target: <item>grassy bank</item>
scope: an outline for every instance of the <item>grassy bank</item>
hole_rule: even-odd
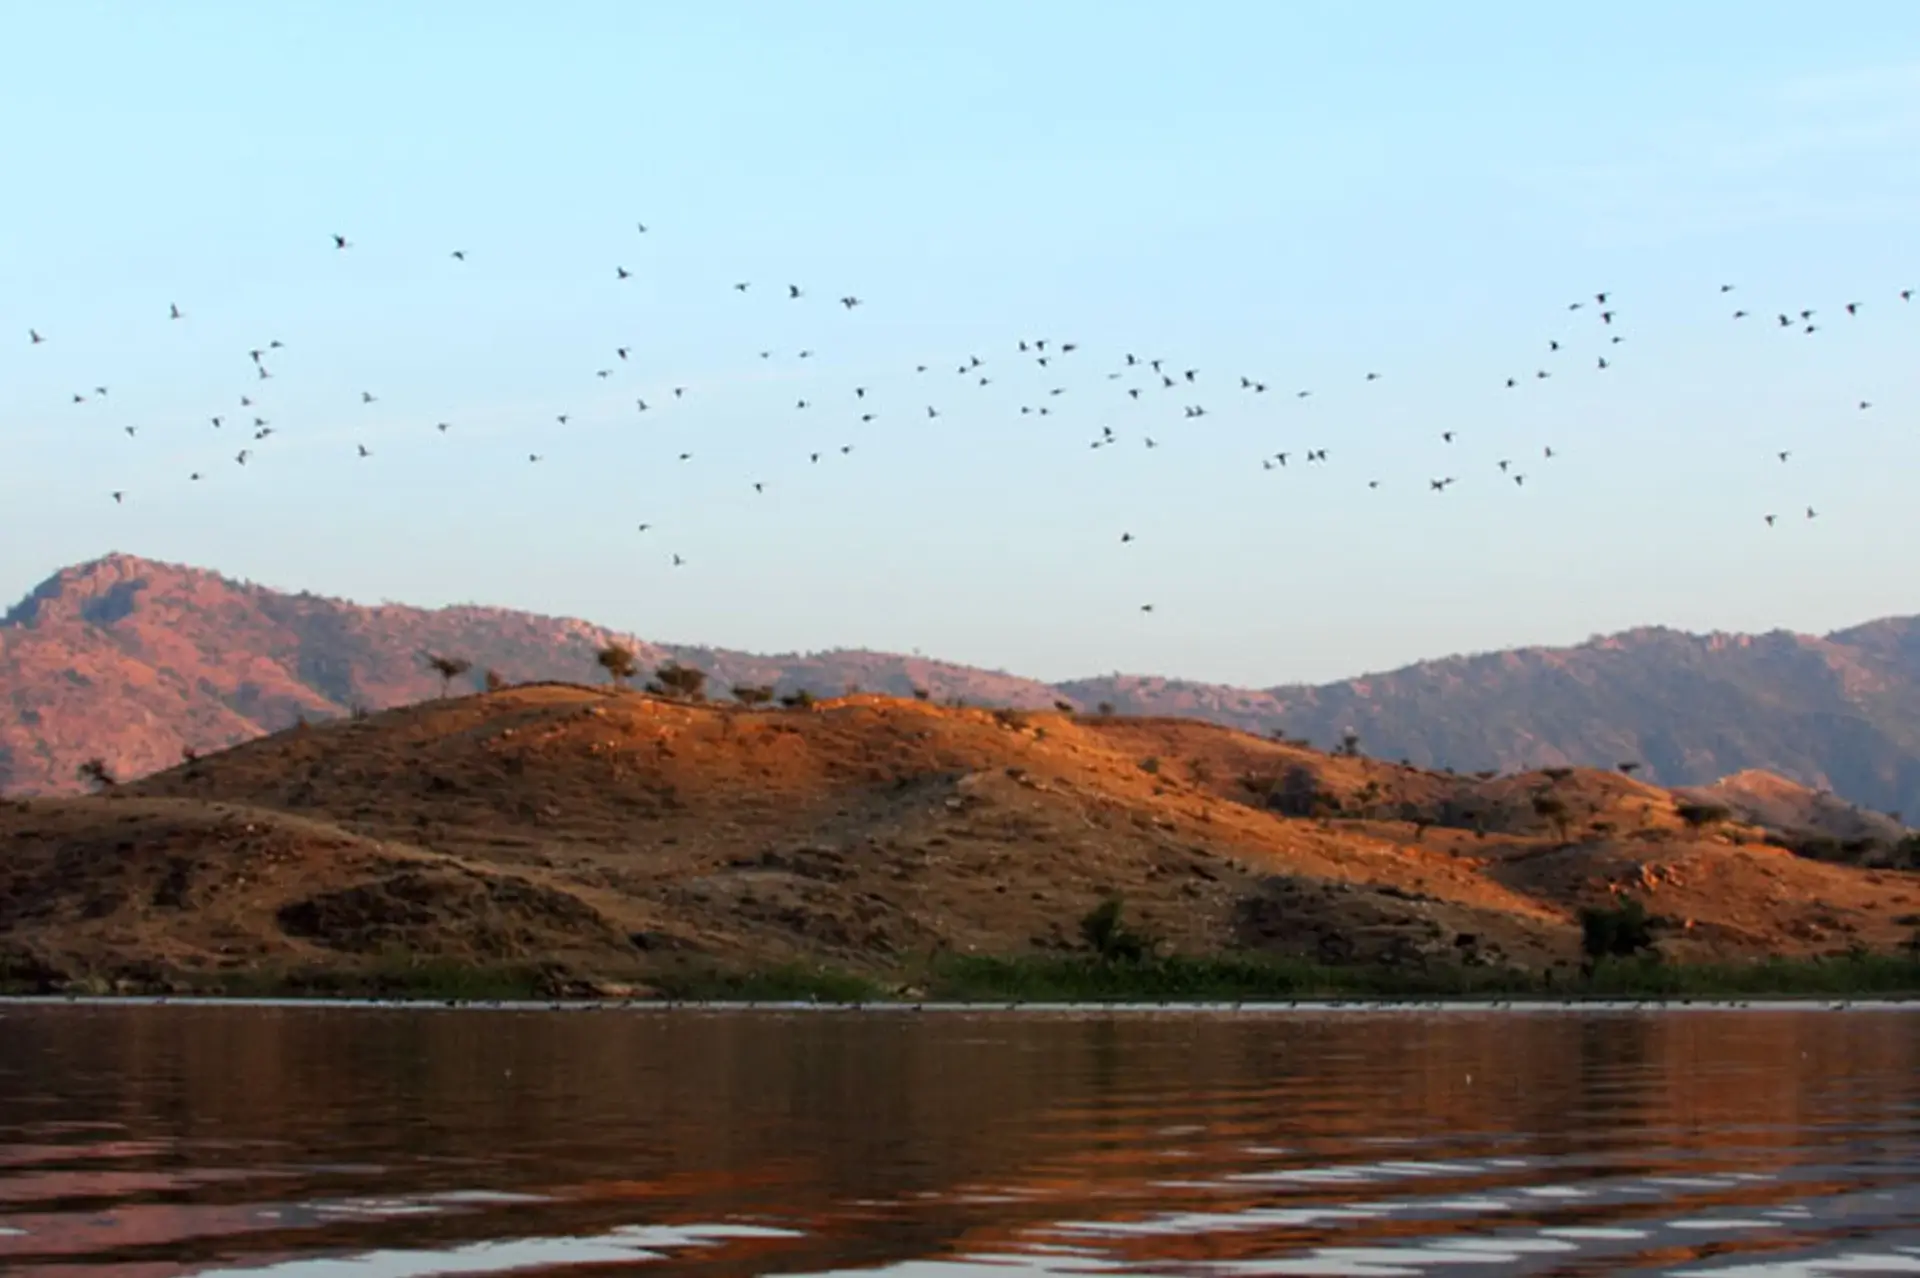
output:
[[[946,957],[915,972],[879,977],[832,966],[793,964],[748,971],[687,968],[591,981],[551,963],[474,965],[389,957],[363,966],[185,974],[164,980],[150,973],[87,975],[51,983],[0,980],[0,994],[192,994],[237,997],[354,997],[464,1002],[569,999],[662,999],[692,1002],[814,1002],[844,1004],[889,1002],[1030,1003],[1246,1003],[1333,1000],[1659,999],[1920,998],[1920,956],[1863,954],[1842,957],[1713,964],[1670,964],[1648,959],[1602,961],[1592,972],[1535,973],[1492,967],[1329,966],[1298,960],[1243,956],[1153,958],[1119,963],[1088,956]]]

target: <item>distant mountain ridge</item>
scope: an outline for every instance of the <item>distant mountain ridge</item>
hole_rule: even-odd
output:
[[[1462,771],[1639,762],[1643,778],[1668,786],[1705,786],[1733,773],[1762,769],[1872,808],[1920,815],[1920,618],[1887,618],[1819,637],[1788,633],[1695,635],[1653,626],[1562,648],[1527,648],[1436,660],[1326,685],[1250,689],[1138,676],[1106,676],[1052,684],[956,664],[861,650],[769,655],[645,641],[586,622],[493,608],[368,606],[233,581],[208,571],[115,554],[56,573],[0,618],[0,790],[19,794],[74,791],[79,763],[98,756],[119,776],[135,776],[296,722],[427,698],[440,689],[422,653],[456,654],[511,681],[592,679],[594,651],[612,640],[630,644],[645,669],[672,659],[708,670],[716,694],[739,682],[836,695],[848,688],[1027,708],[1067,700],[1089,711],[1105,703],[1121,713],[1194,717],[1329,745],[1351,730],[1367,753]]]

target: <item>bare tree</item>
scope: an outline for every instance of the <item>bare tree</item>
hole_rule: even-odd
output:
[[[441,654],[423,653],[423,657],[426,663],[442,680],[442,699],[446,698],[450,693],[450,687],[452,680],[468,672],[472,667],[471,661],[462,657]]]

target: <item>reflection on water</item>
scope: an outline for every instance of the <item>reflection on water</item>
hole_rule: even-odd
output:
[[[520,1272],[818,1274],[865,1270],[905,1278],[1019,1278],[1019,1274],[1392,1275],[1523,1273],[1920,1274],[1920,1015],[1885,1011],[1013,1015],[55,1006],[0,1005],[0,1273],[154,1278],[200,1274],[359,1278]]]

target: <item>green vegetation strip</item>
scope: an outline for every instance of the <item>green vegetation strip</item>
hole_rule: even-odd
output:
[[[1266,1003],[1329,1000],[1447,1001],[1629,999],[1920,998],[1920,957],[1862,954],[1840,957],[1715,964],[1669,964],[1647,957],[1599,961],[1590,972],[1537,973],[1493,967],[1334,966],[1268,957],[1161,957],[1117,962],[1090,955],[943,958],[916,972],[881,978],[828,966],[797,964],[747,971],[695,970],[630,975],[638,998],[695,1002],[960,1003]],[[171,992],[237,997],[357,997],[445,1001],[529,1001],[568,997],[622,998],[621,986],[571,984],[541,964],[476,966],[424,961],[385,961],[362,969],[272,970],[187,977],[162,987]],[[61,983],[60,993],[97,994],[160,992],[147,982],[93,978]],[[48,993],[48,986],[0,980],[0,994]]]

